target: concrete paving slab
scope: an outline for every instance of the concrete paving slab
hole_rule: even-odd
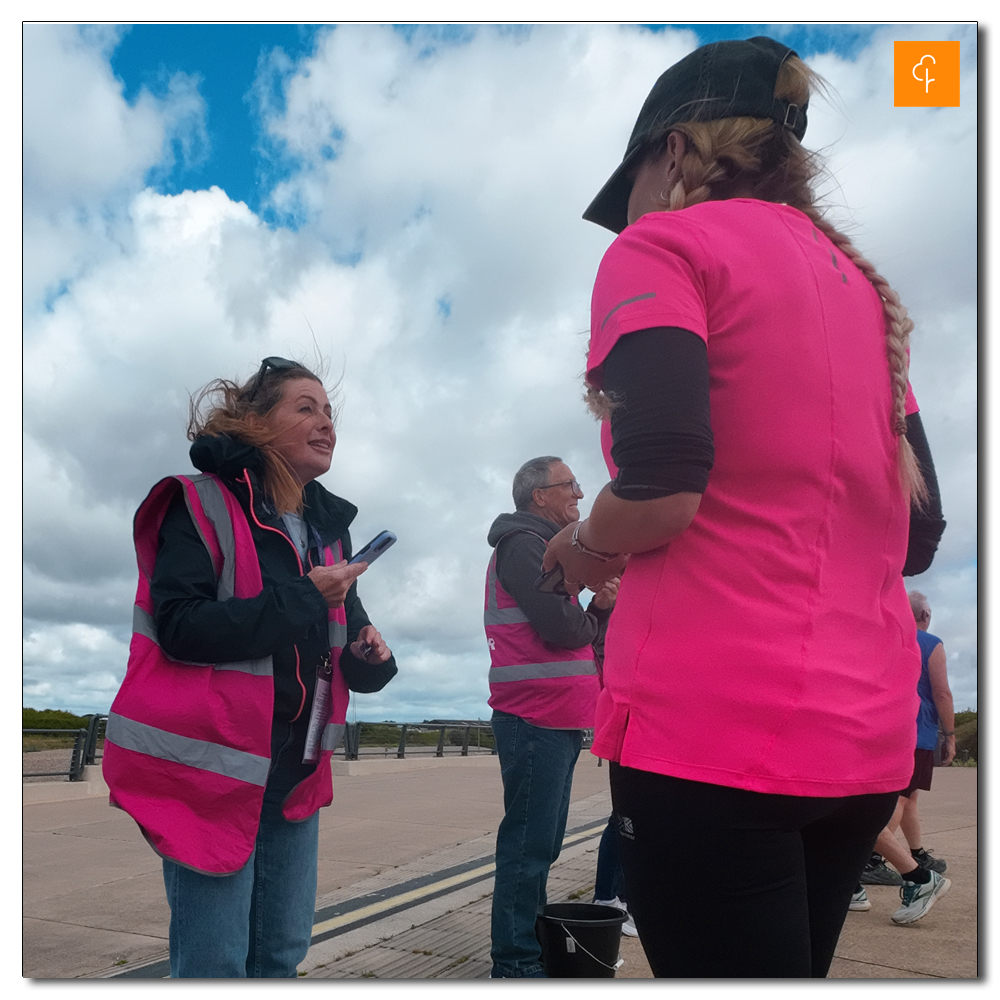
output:
[[[27,900],[23,942],[24,975],[39,978],[105,977],[122,961],[148,960],[165,954],[167,915],[158,860],[127,816],[110,808],[103,797],[25,804],[24,893]],[[502,805],[499,771],[494,760],[458,759],[440,765],[373,773],[369,761],[365,773],[336,778],[336,802],[321,813],[322,856],[318,905],[333,903],[444,871],[492,854]],[[898,903],[898,890],[869,886],[872,911],[849,915],[831,972],[831,978],[975,978],[977,974],[977,770],[952,768],[935,770],[934,790],[920,798],[925,846],[948,861],[953,888],[918,925],[901,929],[888,919]],[[400,978],[413,978],[416,970],[441,978],[484,978],[488,973],[491,878],[487,877],[341,932],[314,945],[300,971],[310,978],[342,978],[340,960],[374,947],[409,958],[418,965],[390,965],[401,960],[381,953],[379,969],[398,968]],[[550,899],[591,897],[595,871],[598,834],[610,810],[607,769],[585,754],[577,767],[569,828],[594,829],[590,839],[568,845],[550,877]],[[650,978],[649,968],[637,939],[623,939],[620,978]],[[96,895],[98,913],[87,914],[79,899],[88,886],[109,886]],[[369,846],[368,854],[354,851],[354,844]]]
[[[25,918],[22,922],[23,941],[30,942],[30,947],[25,947],[22,962],[22,977],[36,979],[68,979],[85,976],[96,969],[109,968],[150,958],[164,952],[168,942],[165,935],[149,936],[104,930],[91,926],[59,921]]]
[[[38,803],[25,800],[22,810],[23,829],[39,832],[52,831],[67,827],[82,830],[90,824],[107,824],[107,834],[111,836],[135,827],[135,823],[122,811],[110,807],[106,796],[100,795],[73,801],[71,809],[65,799],[54,798]]]
[[[162,870],[150,874],[126,877],[94,887],[65,892],[42,899],[26,899],[23,906],[23,916],[53,922],[154,937],[164,939],[169,920],[169,907],[164,893]]]
[[[343,819],[321,829],[319,847],[320,859],[363,864],[374,867],[406,864],[430,853],[434,853],[467,840],[470,835],[484,835],[490,831],[490,825],[482,823],[464,826],[447,825],[414,823],[407,815],[406,820]]]
[[[450,958],[469,958],[469,941],[488,941],[490,933],[490,915],[484,906],[464,908],[460,911],[453,911],[434,921],[434,926],[424,925],[413,928],[406,936],[406,946],[419,951],[431,952]],[[487,946],[484,953],[490,953]],[[485,947],[480,945],[480,952]]]
[[[42,834],[26,834],[23,839],[24,860],[22,874],[26,899],[29,885],[31,886],[31,899],[35,901],[60,897],[78,891],[101,891],[109,885],[137,874],[147,874],[161,870],[160,861],[146,844],[114,844],[114,850],[108,850],[106,845],[92,846],[97,843],[88,839]]]
[[[322,945],[312,947],[308,960],[314,963],[311,968],[299,967],[310,978],[413,978],[407,970],[410,966],[423,969],[425,977],[440,978],[483,979],[488,977],[492,964],[490,957],[490,923],[492,879],[481,884],[487,890],[458,904],[451,910],[434,917],[422,906],[412,911],[413,925],[388,938],[382,937],[366,949],[344,948],[346,942],[332,941],[327,943],[327,954],[322,954]],[[594,826],[592,814],[590,821],[592,830],[590,838],[567,846],[549,876],[549,897],[552,902],[589,897],[592,892],[601,822]],[[607,806],[600,796],[590,796],[571,810],[569,828],[576,829],[583,813],[602,814]],[[640,961],[633,958],[630,978],[652,978],[639,947]],[[405,961],[406,954],[425,957]]]
[[[435,954],[424,954],[417,950],[406,948],[402,939],[398,939],[397,945],[378,945],[343,960],[338,966],[337,975],[329,978],[364,979],[426,979],[439,977],[446,971],[462,963],[455,959]]]
[[[344,862],[327,859],[320,855],[318,867],[317,888],[317,899],[341,888],[378,875],[381,869],[376,866],[366,866],[351,862]]]

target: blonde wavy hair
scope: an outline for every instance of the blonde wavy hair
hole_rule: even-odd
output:
[[[793,133],[770,120],[742,117],[673,124],[651,139],[639,163],[654,161],[663,155],[670,132],[680,132],[688,141],[680,165],[680,178],[668,192],[661,193],[664,211],[675,211],[707,201],[743,196],[787,204],[803,212],[832,243],[857,266],[878,293],[884,310],[886,350],[892,388],[890,419],[893,432],[900,439],[898,458],[902,483],[915,506],[922,507],[929,496],[924,478],[906,435],[905,404],[908,380],[908,344],[913,325],[897,293],[851,241],[826,221],[815,201],[814,182],[824,168],[820,156],[804,149]],[[804,108],[812,92],[824,87],[823,81],[797,57],[789,56],[781,66],[776,81],[774,96]],[[587,383],[586,403],[597,418],[604,419],[614,405],[600,389]]]
[[[286,461],[273,445],[284,428],[276,427],[270,418],[274,409],[283,399],[285,382],[306,377],[323,385],[323,380],[304,365],[296,362],[292,368],[266,370],[261,378],[256,375],[243,384],[225,379],[214,379],[190,398],[187,437],[192,441],[201,436],[228,436],[259,449],[264,459],[263,490],[280,514],[289,513],[303,514],[303,488]]]

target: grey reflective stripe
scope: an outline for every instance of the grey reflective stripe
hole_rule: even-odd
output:
[[[602,321],[600,329],[602,330],[614,313],[619,309],[635,302],[656,297],[656,292],[648,292],[633,297],[620,302],[611,309]]]
[[[487,609],[484,613],[484,623],[486,626],[495,625],[505,625],[512,624],[529,623],[528,617],[521,611],[518,606],[507,608]]]
[[[517,664],[509,666],[491,667],[489,674],[490,683],[561,677],[591,675],[596,674],[595,660],[573,660],[527,664]]]
[[[132,629],[133,633],[141,634],[158,645],[158,641],[155,621],[152,615],[151,615],[138,605],[134,605],[133,610],[133,620]]]
[[[321,751],[335,751],[342,741],[344,734],[346,728],[344,724],[329,723],[324,727],[321,743]]]
[[[179,735],[111,713],[108,717],[105,737],[121,748],[215,773],[261,787],[265,785],[271,759],[207,741],[203,741]]]
[[[257,676],[273,676],[273,661],[271,655],[260,659],[237,661],[219,662],[212,665],[215,670],[231,670],[246,673]]]
[[[221,602],[235,596],[235,545],[234,532],[231,519],[222,495],[222,487],[216,479],[207,475],[198,475],[190,477],[196,489],[205,514],[212,523],[223,558],[223,564],[218,583],[217,599]],[[191,516],[207,548],[211,551],[197,518],[192,511]]]
[[[346,647],[347,643],[347,626],[338,622],[330,621],[328,624],[328,640],[330,648],[337,648],[342,649]]]
[[[211,664],[192,661],[182,661],[170,656],[161,647],[161,652],[173,662],[184,663],[194,666],[211,666],[217,670],[233,670],[257,676],[273,676],[273,662],[271,656],[252,660],[234,661]],[[138,605],[133,606],[133,633],[143,635],[159,646],[155,621],[151,615]]]

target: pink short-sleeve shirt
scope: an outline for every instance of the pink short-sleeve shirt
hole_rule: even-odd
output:
[[[715,463],[697,515],[689,528],[666,548],[634,556],[626,570],[608,633],[593,752],[631,767],[689,779],[777,794],[832,796],[894,791],[906,786],[912,773],[919,651],[901,572],[907,547],[909,504],[900,484],[881,302],[869,282],[800,211],[745,198],[645,216],[616,239],[602,260],[594,290],[588,373],[599,385],[601,365],[620,336],[652,327],[682,327],[707,342]],[[605,456],[613,475],[607,424],[602,430]],[[907,411],[918,409],[909,393]]]

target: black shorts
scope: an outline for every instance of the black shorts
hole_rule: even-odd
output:
[[[912,778],[906,789],[899,794],[908,798],[916,790],[930,790],[934,763],[934,750],[917,748],[914,754],[914,769]]]

